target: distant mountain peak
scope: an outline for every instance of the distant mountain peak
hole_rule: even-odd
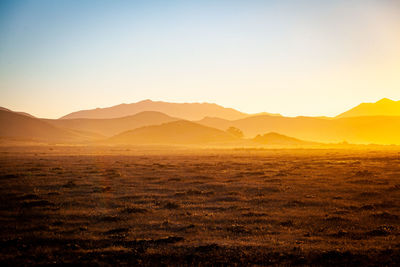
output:
[[[392,103],[397,101],[394,101],[388,98],[382,98],[382,99],[376,102],[376,104],[381,103]]]
[[[239,139],[230,134],[220,130],[184,120],[179,120],[159,125],[154,125],[143,127],[129,131],[123,132],[108,139],[110,143],[129,144],[190,144],[194,145],[203,144],[228,143]]]
[[[103,119],[69,119],[47,120],[47,122],[55,126],[65,128],[81,131],[96,133],[105,136],[109,137],[116,134],[129,130],[151,125],[156,125],[169,122],[178,120],[178,119],[157,111],[144,111],[131,115],[117,118]]]
[[[11,112],[12,112],[22,115],[27,116],[32,118],[36,118],[34,116],[30,114],[25,112],[21,112],[15,111],[2,107],[0,107],[0,110]]]
[[[158,111],[173,117],[176,117],[188,120],[200,120],[207,116],[218,117],[231,120],[244,118],[250,115],[231,108],[227,108],[213,103],[175,103],[159,101],[154,101],[147,99],[135,103],[115,105],[115,106],[104,108],[99,108],[88,110],[83,110],[71,113],[61,118],[62,119],[76,119],[80,118],[97,119],[105,119],[116,118],[133,115],[145,111]]]
[[[362,103],[355,107],[337,116],[337,118],[351,117],[372,116],[400,116],[400,101],[395,101],[387,98],[383,98],[378,101],[374,103]]]

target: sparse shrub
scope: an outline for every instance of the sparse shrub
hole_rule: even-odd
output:
[[[121,213],[133,214],[134,213],[143,213],[148,212],[148,210],[144,208],[132,207],[125,207],[125,208],[121,210]]]
[[[67,188],[72,188],[76,186],[76,183],[73,181],[68,181],[67,183],[62,186],[62,187]]]
[[[168,202],[162,206],[164,207],[162,208],[171,209],[177,209],[181,206],[179,204],[172,202]]]
[[[233,127],[229,127],[226,131],[232,135],[239,138],[243,138],[244,136],[243,132],[241,130],[237,128],[232,126]]]

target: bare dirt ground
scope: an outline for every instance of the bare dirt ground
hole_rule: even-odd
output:
[[[399,151],[345,150],[177,150],[151,150],[106,148],[44,147],[0,147],[0,262],[2,266],[64,264],[101,265],[191,265],[195,266],[212,265],[394,265],[400,264],[400,157]]]

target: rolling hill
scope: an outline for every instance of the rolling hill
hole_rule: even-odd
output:
[[[400,116],[400,101],[395,101],[385,98],[384,98],[374,103],[363,103],[337,116],[337,118],[353,117],[368,116]]]
[[[379,144],[400,144],[400,117],[387,116],[354,117],[333,119],[329,118],[299,117],[293,117],[256,116],[232,121],[217,118],[205,118],[197,122],[203,125],[219,129],[224,130],[231,126],[238,128],[243,131],[244,135],[251,138],[257,135],[267,132],[276,132],[296,138],[318,142],[335,143],[345,141],[357,144],[368,144],[372,143]]]
[[[178,104],[174,103],[146,101],[104,109],[72,113],[69,118],[55,120],[34,118],[25,113],[11,111],[0,107],[0,137],[7,138],[18,138],[54,142],[85,142],[93,140],[106,139],[111,142],[136,144],[149,143],[198,144],[232,142],[238,145],[254,142],[259,144],[271,142],[290,142],[295,143],[304,140],[323,143],[339,143],[345,141],[356,144],[400,144],[400,116],[395,116],[400,102],[387,99],[383,99],[375,103],[362,104],[357,107],[334,118],[320,117],[294,117],[272,116],[268,114],[256,115],[245,114],[232,109],[227,109],[217,105],[204,103]],[[143,111],[129,116],[105,119],[75,119],[71,117],[89,114],[88,116],[111,116],[126,112],[135,112],[139,110],[154,108],[162,109],[181,116],[178,118],[157,111]],[[242,130],[246,138],[250,138],[270,132],[275,132],[253,139],[238,139],[224,131],[232,126]],[[193,122],[181,120],[182,116],[194,118],[202,117],[207,114],[213,114]],[[225,119],[214,115],[222,114],[227,117],[242,117],[239,119]],[[377,116],[358,116],[364,114],[386,114]],[[287,139],[291,137],[298,140]]]
[[[97,136],[94,134],[76,131],[73,131],[56,127],[42,120],[13,112],[2,110],[0,110],[0,138],[47,142],[58,142],[67,143],[84,142],[96,139]]]
[[[262,135],[258,135],[254,138],[252,140],[257,143],[259,144],[271,146],[305,146],[315,145],[319,144],[315,142],[310,142],[291,137],[280,134],[273,132],[272,132]]]
[[[22,115],[27,116],[32,118],[36,118],[34,116],[30,114],[25,112],[21,112],[13,111],[9,109],[2,107],[0,107],[0,110],[5,111],[12,112]]]
[[[62,119],[71,119],[84,118],[99,119],[116,118],[133,115],[145,111],[154,111],[161,112],[170,116],[188,120],[199,120],[207,116],[211,116],[226,119],[233,120],[247,117],[250,114],[243,113],[231,108],[226,108],[215,104],[205,103],[173,103],[158,101],[145,100],[136,103],[128,104],[123,104],[106,108],[100,108],[89,110],[84,110],[71,113],[61,118]]]
[[[187,121],[182,120],[155,126],[148,126],[125,132],[117,135],[109,139],[109,143],[120,144],[168,144],[191,145],[217,144],[233,142],[239,139],[226,132]]]
[[[126,131],[131,130],[145,126],[154,125],[175,121],[180,119],[171,117],[167,115],[160,112],[150,111],[146,111],[133,115],[120,118],[108,119],[68,119],[48,120],[44,120],[47,122],[55,126],[60,127],[82,131],[91,132],[99,134],[105,137],[109,137]]]

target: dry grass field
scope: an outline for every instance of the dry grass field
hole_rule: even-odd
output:
[[[63,264],[104,265],[188,265],[192,266],[215,265],[395,265],[400,263],[400,151],[348,150],[187,150],[116,148],[60,147],[0,147],[0,260],[2,266]]]

